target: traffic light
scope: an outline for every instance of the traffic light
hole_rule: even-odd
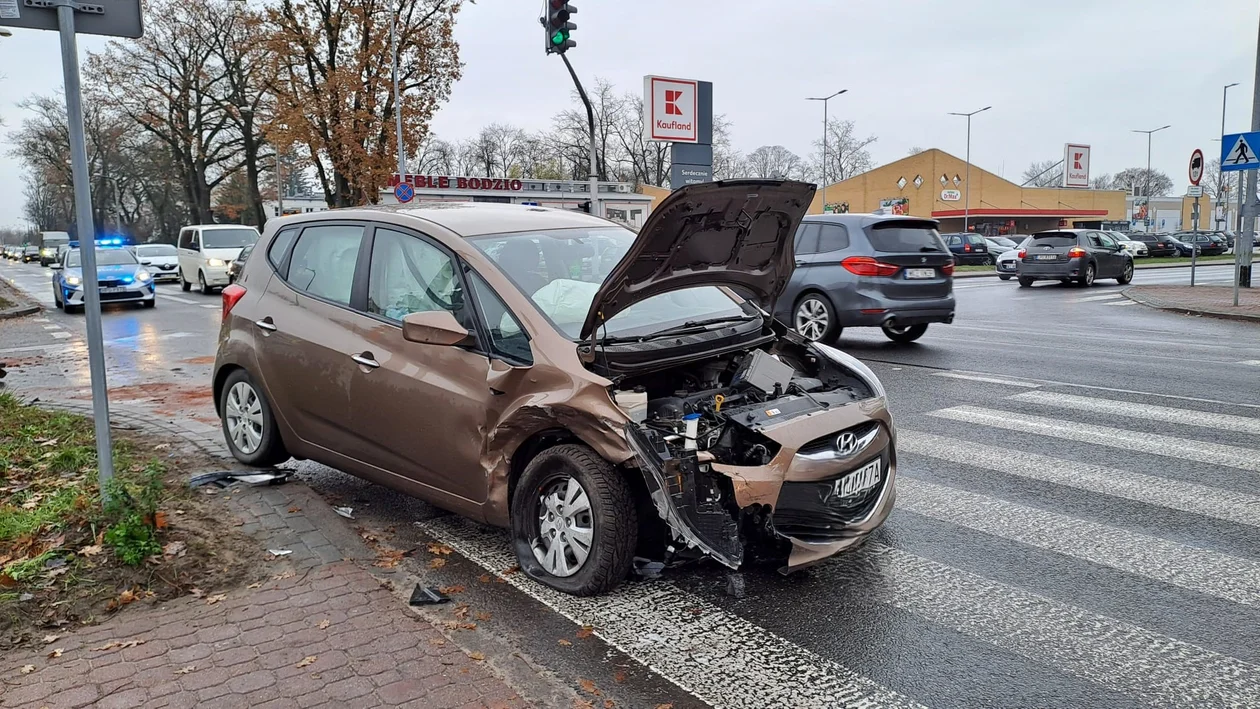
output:
[[[571,15],[577,12],[576,8],[563,0],[547,0],[545,15],[543,22],[546,32],[546,52],[563,54],[570,48],[575,47],[577,43],[570,39],[571,32],[577,28],[576,24],[569,21]]]

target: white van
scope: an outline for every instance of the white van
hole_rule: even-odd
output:
[[[181,230],[178,242],[179,281],[183,290],[188,292],[195,282],[203,294],[211,294],[217,288],[229,285],[228,266],[239,254],[243,247],[256,242],[260,235],[256,229],[251,226],[228,224],[186,226]]]

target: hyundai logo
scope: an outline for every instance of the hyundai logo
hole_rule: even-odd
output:
[[[846,456],[851,455],[857,451],[858,445],[858,440],[855,434],[849,432],[845,432],[838,435],[836,442],[836,446],[838,451],[841,456]]]

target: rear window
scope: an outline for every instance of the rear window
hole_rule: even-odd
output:
[[[868,229],[868,239],[875,250],[881,252],[899,252],[942,251],[946,250],[940,236],[935,228],[925,224],[898,220],[878,223]]]
[[[1036,246],[1045,246],[1056,247],[1073,246],[1077,244],[1077,235],[1072,233],[1051,232],[1049,233],[1038,234],[1033,236],[1033,244]]]

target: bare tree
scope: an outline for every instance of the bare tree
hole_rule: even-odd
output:
[[[854,122],[850,120],[830,119],[827,125],[826,163],[825,176],[828,181],[841,181],[870,170],[874,166],[867,147],[878,139],[873,135],[862,138],[857,136]],[[823,140],[819,139],[813,142],[815,151],[810,160],[812,173],[821,180],[823,175]]]
[[[924,148],[917,146],[913,146],[907,151],[907,156],[913,156],[925,152]]]
[[[1151,169],[1134,167],[1122,171],[1116,174],[1114,180],[1115,189],[1124,189],[1136,196],[1144,196],[1149,197],[1167,195],[1173,188],[1173,181],[1164,173],[1156,169]]]
[[[1106,190],[1119,189],[1115,186],[1113,177],[1109,174],[1105,173],[1091,179],[1090,185],[1092,189],[1099,190]]]
[[[744,163],[746,176],[769,179],[797,179],[803,177],[806,171],[806,166],[802,159],[783,146],[779,145],[762,146],[749,153]]]
[[[1021,175],[1021,185],[1036,187],[1057,187],[1062,185],[1063,175],[1062,160],[1034,161]]]

